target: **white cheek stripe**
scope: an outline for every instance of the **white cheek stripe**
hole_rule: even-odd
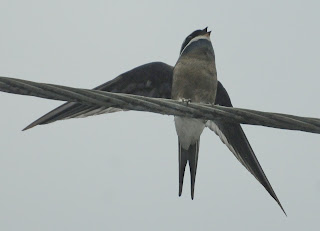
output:
[[[182,51],[180,55],[184,52],[184,51],[190,44],[199,40],[202,39],[209,40],[207,41],[211,42],[210,37],[209,37],[206,35],[201,35],[199,36],[198,36],[192,39],[185,47]]]

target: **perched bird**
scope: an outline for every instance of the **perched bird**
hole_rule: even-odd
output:
[[[206,28],[202,30],[196,30],[186,38],[182,45],[179,58],[174,68],[172,90],[171,95],[172,99],[186,101],[201,103],[209,103],[214,104],[216,96],[217,86],[217,73],[215,63],[215,57],[212,45],[210,39],[210,31],[209,33]],[[200,140],[200,136],[205,126],[206,121],[192,118],[180,117],[176,116],[174,119],[179,142],[179,196],[181,196],[185,169],[187,162],[189,163],[191,178],[191,198],[194,199],[194,188],[197,166]]]
[[[198,30],[190,34],[183,43],[180,52],[180,56],[174,68],[170,65],[160,62],[155,62],[142,65],[120,75],[114,79],[94,88],[95,90],[138,95],[157,98],[172,98],[177,100],[208,103],[212,103],[223,106],[232,107],[232,103],[226,90],[221,83],[217,79],[214,54],[210,39],[210,33],[206,28],[203,30]],[[200,135],[205,126],[215,132],[243,166],[261,183],[282,209],[285,214],[285,212],[280,202],[259,163],[240,124],[217,120],[211,121],[205,121],[176,117],[175,122],[179,144],[179,195],[181,195],[182,189],[184,170],[187,162],[189,162],[191,177],[191,194],[193,199],[194,193],[194,186],[197,164]],[[68,102],[51,111],[35,121],[22,130],[26,130],[38,125],[48,124],[60,120],[75,118],[81,118],[94,115],[121,111],[122,109],[107,107],[103,107],[84,105],[74,102]]]

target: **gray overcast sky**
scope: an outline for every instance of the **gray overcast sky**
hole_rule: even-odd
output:
[[[63,121],[21,132],[22,128],[62,102],[0,93],[1,114],[0,118],[0,230],[185,230],[319,230],[320,200],[320,164],[319,147],[320,135],[251,126],[243,126],[249,140],[260,162],[288,215],[287,219],[276,203],[256,180],[234,157],[213,132],[205,130],[202,136],[195,194],[195,201],[190,200],[189,174],[186,174],[183,196],[178,198],[178,161],[177,138],[172,117],[147,113],[123,112],[82,119]],[[119,1],[11,1],[1,0],[0,5],[0,75],[36,81],[91,88],[112,79],[119,74],[142,64],[153,61],[163,61],[174,66],[181,44],[186,36],[194,30],[208,26],[213,30],[211,36],[216,55],[218,78],[227,89],[234,105],[238,107],[316,117],[320,117],[319,98],[320,23],[319,1],[155,1],[132,1],[127,3]]]

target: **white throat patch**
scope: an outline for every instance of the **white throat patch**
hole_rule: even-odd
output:
[[[191,40],[190,41],[184,48],[181,53],[180,55],[183,54],[184,50],[192,43],[202,39],[209,40],[207,41],[211,42],[210,37],[209,37],[206,35],[202,35],[198,36],[194,38]]]

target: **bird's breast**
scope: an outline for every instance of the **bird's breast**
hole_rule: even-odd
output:
[[[177,63],[174,69],[173,74],[172,99],[176,99],[178,100],[182,98],[189,99],[194,102],[214,103],[216,95],[217,83],[217,75],[214,60],[208,59],[184,58],[180,58]]]

